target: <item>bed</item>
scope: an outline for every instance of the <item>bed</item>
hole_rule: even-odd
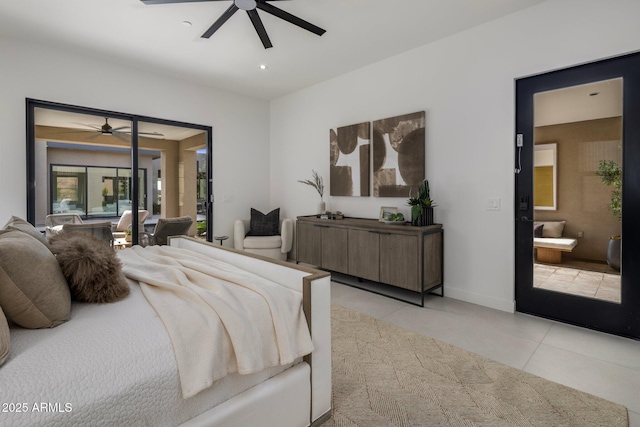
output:
[[[109,304],[72,303],[70,321],[50,329],[28,329],[12,326],[10,332],[11,350],[0,370],[0,426],[73,425],[182,426],[285,426],[298,427],[321,424],[330,417],[331,403],[330,280],[328,273],[248,254],[187,237],[170,238],[169,246],[211,258],[254,273],[302,295],[302,305],[313,345],[313,352],[281,366],[271,366],[251,374],[230,373],[191,397],[184,398],[171,341],[162,320],[147,301],[138,282],[129,280],[130,294],[121,301]]]

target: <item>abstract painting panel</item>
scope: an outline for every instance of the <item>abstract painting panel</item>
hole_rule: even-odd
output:
[[[370,131],[370,122],[352,125],[330,130],[330,196],[370,196],[370,148],[371,144]]]
[[[425,178],[425,111],[384,119],[373,122],[373,197],[401,197],[408,198],[410,187],[415,193],[420,184]]]

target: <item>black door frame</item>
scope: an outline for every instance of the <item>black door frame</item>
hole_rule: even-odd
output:
[[[131,121],[131,163],[132,171],[137,171],[139,167],[138,162],[138,127],[140,122],[151,123],[194,129],[206,132],[207,136],[207,191],[206,212],[207,228],[206,239],[211,243],[213,235],[213,175],[212,130],[211,126],[201,125],[126,113],[117,112],[35,99],[26,98],[26,138],[27,160],[27,220],[35,225],[35,188],[36,184],[35,173],[35,109],[40,108],[82,114],[121,119]],[[136,179],[132,183],[132,200],[139,200],[139,191]],[[138,227],[132,227],[132,242],[138,242]],[[132,224],[138,223],[138,209],[132,209]]]
[[[619,335],[640,339],[640,220],[640,162],[640,52],[516,80],[515,166],[515,285],[516,307],[518,311]],[[531,221],[533,217],[533,188],[534,110],[533,95],[537,93],[616,78],[623,78],[623,163],[622,225],[623,245],[621,261],[624,272],[621,276],[621,304],[540,289],[533,287],[533,229]],[[523,140],[522,148],[517,147],[519,137]]]

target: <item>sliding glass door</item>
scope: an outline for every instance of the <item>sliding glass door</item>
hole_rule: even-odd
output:
[[[115,225],[125,211],[131,211],[135,223],[140,215],[146,215],[144,227],[150,232],[159,218],[189,215],[195,220],[190,235],[197,234],[210,240],[212,233],[207,231],[212,223],[211,134],[211,127],[28,99],[27,104],[27,161],[28,183],[27,208],[28,220],[38,227],[44,227],[48,214],[76,214],[85,222],[110,220]],[[138,228],[133,227],[133,242],[137,242]]]

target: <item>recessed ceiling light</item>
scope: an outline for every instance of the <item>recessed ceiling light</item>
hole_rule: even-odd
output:
[[[265,64],[261,64],[260,66],[259,64],[259,69],[261,70],[265,70],[269,67]]]
[[[181,23],[186,27],[188,27],[192,26],[192,23],[190,21],[186,21],[186,20]]]

